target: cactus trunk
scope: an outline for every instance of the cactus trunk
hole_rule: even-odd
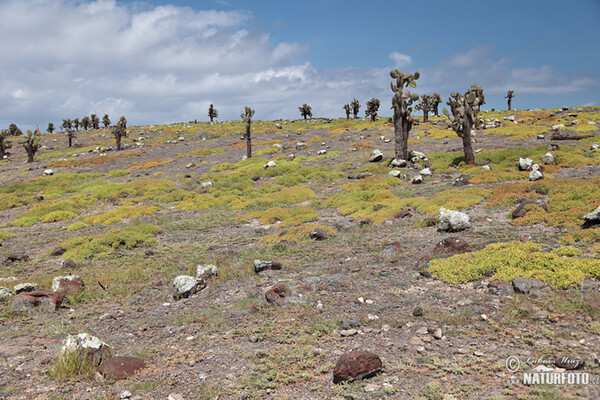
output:
[[[408,160],[408,121],[404,118],[398,114],[398,110],[396,108],[394,111],[394,121],[395,143],[395,158],[398,160]]]
[[[512,100],[509,96],[508,101],[508,111],[512,110],[511,109],[511,101],[512,103],[511,99]]]
[[[68,147],[71,148],[72,146],[72,138],[70,135],[68,138]]]
[[[116,138],[116,142],[117,150],[120,151],[121,149],[121,137],[120,135],[116,135],[115,140]]]
[[[471,108],[467,102],[465,111],[466,117],[464,118],[462,134],[461,135],[463,142],[463,149],[465,157],[465,160],[468,165],[474,165],[475,163],[474,151],[473,151],[471,134],[473,117]],[[479,118],[475,118],[476,120]]]
[[[247,158],[251,158],[252,156],[251,133],[250,135],[250,132],[251,124],[248,122],[246,125],[246,142]]]
[[[426,123],[428,122],[428,111],[424,106],[423,108],[423,122]]]

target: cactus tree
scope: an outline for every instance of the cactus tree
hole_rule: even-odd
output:
[[[299,107],[298,108],[301,114],[306,121],[307,118],[312,118],[312,110],[311,106],[306,103]]]
[[[214,118],[218,118],[218,110],[213,106],[215,105],[211,104],[209,106],[208,113],[208,117],[209,117],[211,122],[213,122]]]
[[[0,131],[0,160],[4,158],[7,154],[6,154],[8,149],[11,148],[12,145],[8,138],[10,135],[8,130],[7,129],[3,129],[1,130]]]
[[[53,123],[51,121],[48,125],[47,130],[47,132],[51,134],[51,132],[52,134],[55,128]]]
[[[423,96],[422,94],[420,101],[415,107],[418,110],[422,110],[423,112],[423,122],[426,123],[428,122],[428,114],[430,110],[432,107],[433,100],[433,96],[424,94]]]
[[[251,141],[251,128],[252,118],[255,113],[255,110],[252,110],[250,107],[246,106],[245,111],[241,116],[242,120],[246,123],[246,131],[244,137],[246,141],[247,158],[251,158],[252,154]]]
[[[64,129],[71,129],[72,127],[72,120],[70,119],[63,119],[63,121],[61,127]]]
[[[442,99],[439,93],[434,93],[432,96],[432,102],[431,106],[433,113],[434,111],[435,116],[439,116],[438,107],[439,105],[442,101]]]
[[[91,126],[92,124],[92,129],[96,130],[99,129],[100,119],[96,114],[91,114],[90,118]]]
[[[419,71],[412,74],[404,74],[397,69],[390,72],[390,77],[396,81],[391,81],[391,88],[394,93],[392,100],[392,108],[394,111],[394,115],[393,119],[394,123],[395,141],[395,158],[406,160],[408,157],[408,139],[409,133],[415,118],[411,115],[413,102],[419,99],[419,95],[403,88],[409,86],[416,89],[416,81],[420,76]]]
[[[111,121],[108,114],[105,113],[102,119],[102,122],[105,128],[111,125]]]
[[[121,144],[122,137],[126,137],[127,133],[126,129],[127,121],[124,116],[121,116],[121,118],[113,129],[113,135],[115,136],[116,142],[117,150],[121,150],[122,149]]]
[[[343,107],[344,111],[345,110],[347,120],[348,119],[350,119],[350,115],[352,110],[350,104],[345,104]]]
[[[380,100],[379,100],[375,98],[370,99],[372,100],[367,101],[366,105],[368,109],[364,112],[366,117],[371,117],[371,121],[373,122],[377,119],[376,118],[380,104]]]
[[[353,100],[350,105],[351,105],[352,110],[354,118],[355,119],[359,118],[358,117],[359,110],[361,106],[359,102],[356,98],[353,98]]]
[[[81,126],[84,130],[87,130],[90,126],[91,125],[90,118],[87,116],[83,116],[85,117],[82,117],[80,122]]]
[[[30,163],[34,161],[35,154],[39,148],[39,144],[41,139],[41,133],[37,132],[32,132],[31,130],[27,130],[27,135],[24,141],[20,142],[26,150],[28,158],[27,162]]]
[[[451,109],[451,113],[444,107],[443,112],[449,118],[446,122],[449,127],[452,128],[463,141],[463,149],[465,156],[466,163],[473,166],[475,162],[471,136],[471,131],[482,103],[483,91],[479,85],[475,84],[463,95],[459,93],[452,93],[447,103]]]
[[[66,130],[66,134],[68,139],[68,146],[69,148],[72,147],[72,140],[77,137],[76,136],[74,132],[71,128],[67,128]]]
[[[512,98],[515,97],[514,91],[512,90],[508,90],[507,94],[508,95],[504,97],[508,99],[507,101],[508,103],[508,109],[510,112],[512,103]]]

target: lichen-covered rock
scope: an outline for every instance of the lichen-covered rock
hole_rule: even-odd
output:
[[[457,254],[471,252],[472,250],[470,245],[466,241],[461,238],[450,236],[437,243],[433,251],[434,256],[442,257]]]
[[[543,179],[543,175],[538,164],[534,164],[532,167],[532,170],[529,176],[529,180],[531,181],[535,181],[541,179]]]
[[[407,166],[407,162],[406,160],[398,159],[393,159],[391,162],[391,166],[394,167],[402,168]]]
[[[281,283],[277,283],[277,284],[270,288],[265,294],[266,299],[269,303],[279,305],[277,306],[282,306],[286,304],[291,293],[289,289],[285,285]]]
[[[431,176],[433,175],[431,169],[429,168],[424,168],[419,172],[421,176]]]
[[[109,358],[111,354],[111,348],[105,343],[98,338],[87,333],[80,333],[76,335],[70,335],[63,341],[63,345],[61,349],[61,354],[68,353],[77,354],[81,360],[88,363],[92,366],[97,366],[105,359]]]
[[[270,269],[271,270],[280,270],[282,267],[281,263],[272,261],[260,260],[256,259],[255,261],[254,259],[254,269],[256,273],[262,272],[262,271]]]
[[[270,168],[272,168],[276,166],[276,163],[273,161],[271,160],[266,164],[264,166],[265,169]]]
[[[399,177],[402,173],[401,171],[397,170],[391,170],[388,174],[393,177]]]
[[[333,372],[333,383],[349,382],[364,379],[373,376],[382,370],[382,362],[379,356],[373,353],[366,351],[352,351],[341,356],[337,362]]]
[[[37,291],[39,288],[38,284],[32,283],[22,283],[14,286],[14,290],[15,294],[18,294],[24,292],[33,292]]]
[[[183,298],[186,298],[200,291],[206,287],[206,282],[202,279],[198,280],[197,278],[190,276],[181,275],[176,277],[173,282],[173,296],[175,300],[179,300]]]
[[[378,162],[382,160],[383,158],[383,153],[378,149],[374,149],[376,150],[373,150],[369,159],[369,162]]]
[[[545,154],[541,157],[541,159],[542,163],[547,164],[551,164],[555,162],[555,158],[553,154],[549,152]]]
[[[6,300],[11,298],[14,294],[11,290],[5,287],[0,287],[0,301]]]
[[[54,292],[62,291],[69,295],[77,293],[84,289],[85,285],[83,280],[77,275],[70,275],[66,276],[58,276],[53,279],[52,288]]]
[[[470,228],[470,220],[468,215],[464,213],[456,211],[448,210],[443,207],[441,207],[439,211],[439,220],[442,230],[453,232],[464,230]]]
[[[410,150],[408,153],[408,157],[413,163],[422,160],[426,159],[426,155],[424,153],[417,151]]]
[[[420,175],[417,175],[411,179],[411,183],[414,184],[421,184],[423,181],[423,176],[419,174]]]
[[[210,277],[215,276],[218,274],[218,270],[216,266],[211,264],[208,264],[204,265],[199,265],[197,266],[196,279],[200,278],[204,280],[205,281],[207,281]]]
[[[518,166],[519,170],[524,171],[526,171],[531,169],[534,161],[528,158],[519,158],[519,162]]]

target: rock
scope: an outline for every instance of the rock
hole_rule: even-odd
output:
[[[254,260],[254,269],[256,273],[263,272],[261,271],[268,270],[281,270],[282,266],[281,263],[270,261],[262,261],[258,259]]]
[[[350,329],[346,330],[341,330],[340,333],[341,336],[344,337],[354,336],[354,335],[358,334],[358,331],[355,329]]]
[[[64,300],[65,296],[64,292],[54,292],[42,290],[32,292],[23,292],[13,297],[10,308],[11,311],[20,312],[31,312],[36,311],[44,313],[47,312],[53,312],[59,309],[60,306]]]
[[[401,160],[395,159],[394,158],[391,162],[391,165],[392,167],[403,168],[407,166],[407,161],[405,160],[399,159]]]
[[[266,299],[269,303],[274,304],[281,306],[285,305],[287,301],[286,299],[292,294],[287,287],[281,283],[277,283],[277,284],[270,288],[265,294]]]
[[[467,242],[460,238],[450,236],[437,243],[433,251],[433,255],[438,257],[442,257],[457,254],[470,252],[472,251],[471,247]]]
[[[442,230],[454,232],[470,228],[469,216],[464,213],[456,211],[448,210],[443,207],[441,207],[439,211],[439,220]]]
[[[60,276],[53,278],[52,289],[55,292],[63,291],[65,294],[70,295],[77,293],[84,289],[85,285],[83,280],[77,275],[70,275],[66,276]]]
[[[260,180],[260,176],[253,176],[251,179],[256,182],[256,181]]]
[[[539,134],[535,137],[537,137],[537,139],[541,140],[545,139],[545,135],[543,134]]]
[[[373,150],[370,157],[369,158],[369,162],[378,162],[382,160],[383,158],[383,153],[378,149],[374,149],[376,150]]]
[[[411,183],[414,184],[421,184],[423,181],[423,176],[419,174],[411,179]]]
[[[187,298],[192,295],[199,292],[207,286],[203,279],[199,282],[195,277],[182,275],[176,277],[173,281],[173,297],[175,300],[179,300],[183,298]]]
[[[592,150],[596,150],[600,149],[600,145],[596,144],[593,144],[590,149]]]
[[[373,176],[373,173],[365,171],[366,172],[361,172],[355,175],[348,175],[348,179],[362,179]]]
[[[529,180],[531,181],[535,181],[541,179],[543,179],[543,175],[538,164],[534,164],[532,167],[532,170],[529,176]]]
[[[555,157],[549,152],[548,152],[541,157],[541,162],[544,164],[553,164],[555,161]]]
[[[422,317],[424,315],[424,311],[422,307],[418,306],[413,310],[412,315],[415,317]]]
[[[401,171],[397,170],[391,170],[388,174],[393,177],[399,177],[402,173]]]
[[[515,116],[513,115],[509,116],[506,116],[502,119],[510,121],[515,121]]]
[[[519,162],[518,167],[520,171],[524,171],[532,169],[533,162],[534,161],[528,158],[519,158]]]
[[[560,146],[557,144],[553,144],[551,143],[547,145],[547,150],[552,151],[556,151],[560,150]]]
[[[282,125],[278,123],[276,123],[275,126],[276,129],[282,129]]]
[[[145,367],[145,363],[143,359],[132,357],[113,357],[102,361],[98,367],[97,372],[101,374],[105,378],[112,380],[121,380],[133,375]]]
[[[491,170],[491,167],[488,165],[484,165],[483,164],[482,169],[489,171]]]
[[[77,267],[77,265],[75,261],[67,259],[68,260],[62,260],[60,264],[61,269],[76,269]]]
[[[130,391],[124,390],[126,391],[121,392],[120,397],[120,399],[128,399],[132,397],[132,395]]]
[[[419,160],[423,160],[427,157],[426,156],[424,153],[416,151],[410,150],[408,153],[408,157],[412,162],[416,162],[411,160],[413,160],[414,159]]]
[[[431,176],[433,175],[431,169],[429,168],[424,168],[418,173],[422,176]]]
[[[61,349],[61,354],[69,353],[76,354],[83,361],[87,362],[92,366],[96,367],[104,360],[110,357],[111,353],[111,348],[99,339],[87,333],[80,333],[76,335],[70,335],[63,341],[63,345]]]
[[[24,292],[33,292],[37,291],[39,288],[38,284],[32,283],[22,283],[14,286],[14,290],[15,294],[18,294]]]
[[[309,237],[315,240],[324,240],[329,238],[327,237],[329,237],[327,232],[320,228],[317,228],[310,232]]]
[[[591,225],[597,224],[600,223],[600,206],[597,208],[592,212],[583,216],[583,218],[586,224]]]
[[[358,225],[362,227],[363,226],[371,225],[373,221],[367,218],[366,218],[358,221]]]
[[[2,301],[10,299],[14,294],[11,290],[5,287],[0,287],[0,301]]]
[[[441,329],[440,328],[436,328],[433,332],[432,336],[433,334],[434,339],[439,340],[441,340],[443,338],[443,334]]]
[[[340,328],[343,330],[347,330],[360,327],[360,322],[357,322],[359,321],[352,319],[348,319],[350,320],[342,320],[340,323]]]
[[[45,171],[44,169],[44,174],[45,176],[49,176],[54,174],[54,171],[51,169],[46,169]]]
[[[533,289],[540,289],[546,286],[544,282],[537,279],[529,279],[518,277],[513,279],[512,284],[515,292],[519,293],[526,294],[530,293]]]
[[[514,211],[513,210],[512,217],[513,219],[523,217],[525,216],[527,211],[525,208],[528,205],[534,204],[535,205],[542,208],[546,211],[547,211],[547,205],[545,200],[543,199],[525,199],[520,203]]]
[[[351,382],[356,380],[360,380],[371,377],[381,371],[382,367],[382,361],[376,354],[365,351],[352,351],[341,356],[336,363],[333,373],[333,382],[337,384],[343,382]]]
[[[276,163],[273,161],[271,160],[266,164],[264,166],[265,169],[270,168],[272,168],[276,166]]]
[[[216,266],[211,264],[207,264],[205,265],[197,265],[196,278],[196,280],[203,279],[201,280],[206,281],[213,276],[217,276],[218,272],[218,270]]]
[[[469,184],[469,181],[464,176],[460,176],[453,182],[453,186],[463,186]]]
[[[566,126],[563,124],[555,124],[557,125],[552,125],[552,128],[550,128],[554,131],[559,131],[560,129],[561,128]]]
[[[208,189],[208,188],[213,186],[213,183],[209,181],[206,181],[201,183],[201,187],[204,189]]]
[[[393,241],[395,242],[388,243],[385,245],[381,253],[381,256],[386,257],[393,257],[402,254],[401,245],[397,241]]]
[[[318,151],[317,154],[318,155],[323,155],[327,153],[327,150],[326,149],[322,149]]]
[[[67,250],[59,246],[55,247],[50,253],[51,256],[59,256],[63,255],[66,251]]]
[[[12,253],[14,254],[10,254],[4,261],[2,265],[9,266],[16,262],[22,262],[29,261],[29,257],[27,254],[23,253]]]
[[[394,218],[399,219],[409,217],[413,215],[411,211],[410,210],[405,208],[405,209],[399,211],[395,213],[394,214]]]

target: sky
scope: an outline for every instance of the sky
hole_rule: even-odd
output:
[[[88,114],[108,115],[115,121],[124,114],[131,125],[167,123],[195,120],[206,121],[209,103],[216,105],[220,120],[239,119],[246,104],[256,110],[255,119],[266,120],[300,118],[298,105],[311,104],[314,117],[344,117],[343,105],[357,98],[362,105],[360,116],[364,113],[366,101],[374,97],[381,100],[380,116],[391,116],[390,70],[397,68],[412,73],[419,70],[421,76],[414,91],[420,94],[440,93],[445,101],[451,91],[466,91],[474,82],[482,85],[486,98],[484,109],[506,108],[506,90],[514,90],[513,109],[600,105],[600,0],[457,1],[309,0],[291,2],[278,0],[159,0],[137,1],[115,0],[0,0],[0,129],[14,122],[24,131],[38,125],[44,131],[50,121],[59,126],[64,118],[80,118]]]

